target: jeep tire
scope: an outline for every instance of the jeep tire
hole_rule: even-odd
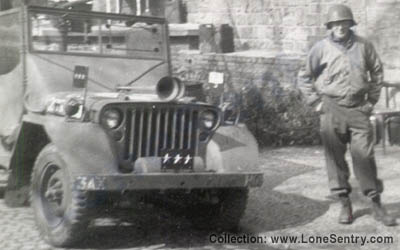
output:
[[[49,144],[42,149],[35,162],[31,178],[31,205],[33,209],[37,227],[40,233],[47,242],[58,247],[64,247],[71,246],[84,236],[89,223],[89,219],[85,217],[87,198],[85,194],[74,189],[70,178],[70,174],[67,165],[61,157],[54,144]]]

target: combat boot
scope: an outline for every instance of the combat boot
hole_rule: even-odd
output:
[[[341,224],[351,224],[353,221],[352,207],[350,199],[347,194],[342,196],[339,196],[339,199],[342,206],[341,209],[338,222]]]
[[[386,209],[382,206],[380,198],[380,195],[374,196],[376,197],[371,198],[373,211],[373,215],[375,219],[375,220],[380,221],[386,226],[393,226],[397,225],[396,220],[397,219],[387,213]]]

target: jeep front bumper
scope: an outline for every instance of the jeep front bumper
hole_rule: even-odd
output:
[[[104,175],[84,175],[76,176],[74,180],[74,186],[76,190],[97,191],[148,190],[184,189],[218,188],[252,187],[258,187],[262,185],[263,181],[263,173],[147,173],[145,174],[126,174]]]

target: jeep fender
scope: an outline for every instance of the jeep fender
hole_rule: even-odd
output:
[[[89,174],[108,174],[118,172],[118,157],[112,145],[113,142],[104,129],[97,124],[88,122],[72,121],[66,121],[65,118],[57,117],[42,117],[40,119],[50,142],[55,145],[64,161],[67,163],[72,175]]]
[[[220,126],[207,146],[206,155],[207,170],[213,170],[217,172],[253,172],[258,170],[258,146],[254,137],[243,123],[235,126]]]

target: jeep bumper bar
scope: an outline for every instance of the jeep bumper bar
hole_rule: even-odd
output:
[[[262,185],[263,181],[263,173],[149,173],[145,174],[130,174],[100,175],[80,175],[75,177],[74,182],[74,186],[76,190],[97,191],[110,191],[133,190],[146,190],[185,189],[208,188],[223,188],[246,187],[258,187]]]

